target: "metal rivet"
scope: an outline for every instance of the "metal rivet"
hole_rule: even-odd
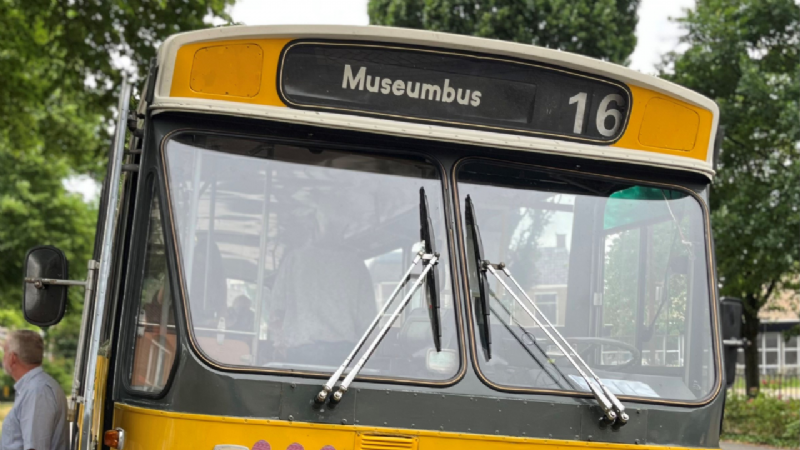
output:
[[[388,425],[388,422],[384,422],[384,425]]]
[[[342,419],[341,422],[341,424],[345,425],[347,424],[347,420],[346,419]]]
[[[291,383],[291,388],[296,388],[296,384],[295,383]]]
[[[444,427],[442,426],[438,427],[441,429],[439,430],[444,430]]]
[[[634,444],[639,445],[640,443],[639,439],[635,439],[634,442]]]
[[[289,415],[288,418],[290,421],[293,421],[294,417],[293,419],[293,415]]]
[[[592,435],[589,435],[587,439],[589,441],[593,440],[592,439]]]
[[[324,408],[321,408],[320,411],[320,413],[324,413],[325,412]]]
[[[355,423],[360,423],[360,421],[359,420],[355,420]]]

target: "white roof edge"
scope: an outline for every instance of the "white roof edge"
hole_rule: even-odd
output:
[[[601,146],[519,135],[515,135],[451,127],[391,121],[383,119],[339,114],[233,102],[183,98],[165,98],[152,106],[153,114],[171,111],[226,115],[309,125],[337,129],[343,129],[385,135],[389,135],[475,146],[500,148],[534,152],[668,168],[697,173],[712,179],[715,171],[710,163],[690,158],[608,146]]]
[[[178,48],[189,43],[227,39],[270,38],[302,38],[368,40],[430,46],[501,55],[516,58],[533,60],[607,77],[657,91],[711,111],[718,117],[719,112],[716,103],[704,96],[674,83],[619,65],[580,55],[536,46],[476,37],[412,29],[371,26],[313,25],[269,25],[265,26],[229,26],[189,32],[173,35],[164,42],[159,51],[158,62],[162,68],[168,58],[173,61]],[[172,72],[161,74],[160,94],[171,85]]]

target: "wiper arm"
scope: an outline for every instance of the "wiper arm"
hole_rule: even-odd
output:
[[[411,289],[405,296],[373,341],[330,399],[332,403],[338,403],[354,379],[385,336],[392,325],[422,283],[426,282],[426,294],[435,348],[437,352],[441,351],[441,330],[438,299],[439,287],[436,271],[432,270],[438,263],[439,255],[435,250],[435,239],[426,196],[424,188],[420,188],[420,230],[422,248],[415,257],[412,263],[386,302],[345,360],[323,386],[322,390],[318,393],[314,400],[318,404],[324,403],[327,399],[334,386],[366,342],[369,336],[374,330],[394,299],[409,280],[414,267],[421,261],[425,267]]]
[[[566,340],[532,300],[514,278],[504,263],[493,264],[484,260],[483,269],[493,274],[514,299],[557,347],[582,377],[600,405],[606,420],[610,423],[617,423],[621,426],[628,422],[629,418],[624,407],[610,390],[603,384],[601,380],[569,344]],[[519,292],[524,296],[542,318],[547,325],[546,327],[539,319],[521,300],[504,280],[498,275],[497,270],[501,270],[514,284]],[[591,375],[591,379],[586,373],[587,371]],[[586,368],[586,372],[581,367]],[[552,330],[552,334],[548,328]]]
[[[408,303],[416,291],[425,280],[429,273],[438,262],[438,254],[421,254],[420,258],[425,266],[422,272],[409,291],[392,314],[389,319],[369,346],[356,364],[341,383],[337,391],[331,396],[331,403],[338,403],[342,398],[348,388],[387,333],[396,319]],[[337,377],[332,379],[335,381]]]
[[[362,336],[345,360],[323,386],[323,388],[315,398],[315,402],[319,404],[324,403],[327,399],[335,384],[363,346],[369,336],[375,328],[385,313],[396,296],[407,283],[415,266],[419,263],[425,253],[421,251],[415,257],[413,261],[401,280]]]
[[[491,358],[489,331],[489,305],[485,294],[486,290],[485,271],[491,272],[514,299],[557,347],[577,371],[584,380],[603,411],[604,417],[607,422],[623,425],[630,419],[624,407],[615,396],[602,382],[592,370],[570,345],[520,286],[503,263],[494,264],[482,259],[482,247],[474,205],[469,196],[466,197],[466,221],[471,234],[480,291],[478,305],[481,310],[478,315],[481,335],[487,359]],[[552,331],[552,333],[525,304],[499,275],[496,270],[501,270],[513,282],[516,287],[544,320]],[[581,367],[582,365],[591,376],[593,383]]]

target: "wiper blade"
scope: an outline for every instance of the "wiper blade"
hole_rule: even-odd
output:
[[[486,260],[482,260],[482,251],[474,207],[471,199],[467,196],[466,205],[466,214],[473,236],[474,248],[480,251],[480,258],[476,255],[476,268],[480,281],[480,273],[488,271],[492,273],[498,281],[509,293],[516,302],[557,347],[584,380],[603,411],[605,420],[609,423],[616,423],[620,426],[625,424],[629,419],[624,407],[615,396],[602,382],[593,371],[577,353],[538,307],[514,278],[504,263],[493,264]],[[496,270],[501,270],[514,284],[517,289],[544,321],[547,326],[531,310],[499,275]],[[485,291],[481,290],[479,302],[485,315],[484,320],[484,333],[488,338],[488,306]],[[484,345],[488,347],[488,339]],[[591,379],[586,373],[587,372],[591,375]]]
[[[385,336],[394,322],[424,281],[426,285],[426,294],[434,342],[437,352],[441,351],[441,328],[439,316],[439,287],[435,267],[438,263],[439,255],[435,250],[435,243],[432,223],[428,211],[428,204],[424,188],[420,188],[420,231],[422,239],[422,248],[418,253],[391,295],[340,367],[334,372],[314,399],[315,403],[320,404],[325,402],[336,383],[364,345],[397,295],[410,279],[412,271],[421,260],[424,269],[403,299],[358,361],[339,386],[331,398],[331,403],[338,403],[353,381]]]
[[[470,242],[472,246],[473,262],[476,268],[477,283],[479,294],[475,301],[477,325],[481,342],[486,360],[491,361],[490,310],[486,293],[488,289],[485,271],[481,269],[483,262],[483,248],[477,219],[472,201],[468,194],[465,201],[465,215],[467,231],[471,236]]]
[[[434,343],[437,352],[441,352],[441,329],[440,318],[439,285],[437,271],[431,271],[426,280],[426,296],[433,335]],[[428,203],[424,188],[420,187],[420,221],[421,225],[420,232],[420,237],[424,244],[424,248],[425,254],[438,256],[435,246],[435,239],[434,232],[429,211]]]

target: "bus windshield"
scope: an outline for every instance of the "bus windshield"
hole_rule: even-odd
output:
[[[421,158],[404,159],[204,133],[181,133],[167,142],[165,150],[170,197],[194,342],[205,357],[217,364],[297,373],[330,374],[342,363],[393,291],[420,248],[420,188],[427,193],[434,236],[446,237],[441,179],[436,167]],[[447,364],[431,364],[429,353],[436,350],[424,290],[419,289],[360,373],[365,376],[438,381],[453,378],[459,369],[458,344],[446,242],[440,237],[439,289],[442,351],[448,353]],[[387,321],[391,308],[379,325]]]
[[[694,402],[709,397],[716,386],[710,312],[709,273],[705,220],[700,203],[687,192],[588,177],[564,172],[474,160],[461,165],[458,174],[458,188],[463,224],[468,195],[474,208],[479,232],[465,232],[476,353],[481,371],[490,383],[504,388],[587,392],[590,388],[566,357],[494,276],[486,276],[486,267],[476,267],[475,248],[480,249],[482,261],[507,267],[539,310],[553,325],[615,395]],[[484,298],[489,321],[484,320],[479,282],[486,279]],[[483,245],[476,244],[476,233]]]

